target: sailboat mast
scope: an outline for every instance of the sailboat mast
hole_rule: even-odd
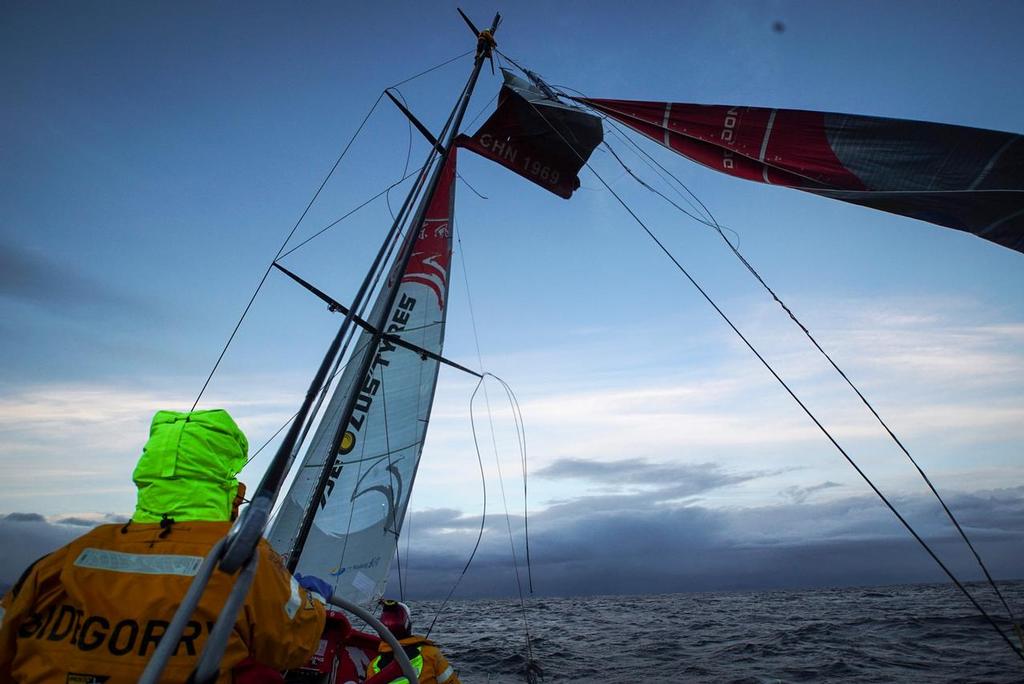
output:
[[[477,51],[470,76],[451,112],[441,155],[410,224],[410,228],[401,249],[392,266],[391,273],[393,278],[402,273],[409,263],[413,246],[418,232],[415,228],[422,222],[425,213],[437,189],[438,183],[467,109],[485,59],[489,58],[494,44],[492,37],[500,22],[500,14],[496,14],[489,30],[479,34]],[[322,466],[287,557],[288,571],[295,571],[318,509],[339,457],[339,449],[347,427],[352,417],[359,394],[354,391],[348,394],[341,416],[334,433],[329,454]],[[370,370],[380,342],[380,334],[374,338],[374,349],[363,355],[356,377],[365,377]],[[386,295],[389,301],[379,310],[385,314],[392,308],[397,290],[392,288]],[[372,325],[378,330],[383,329],[382,321],[371,321]],[[367,283],[378,266],[376,262],[367,275]],[[333,344],[328,353],[332,359],[337,350]],[[411,199],[418,189],[414,187],[406,201]],[[354,305],[344,323],[349,324]],[[382,254],[389,241],[381,249]]]

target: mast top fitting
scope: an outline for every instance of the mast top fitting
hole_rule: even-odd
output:
[[[478,33],[477,42],[477,58],[482,57],[490,59],[492,55],[492,51],[497,45],[491,29],[484,29]]]

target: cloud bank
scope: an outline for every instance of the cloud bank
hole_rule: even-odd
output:
[[[555,504],[530,518],[530,555],[535,588],[540,595],[617,594],[689,591],[788,588],[946,581],[946,577],[874,496],[857,496],[814,502],[812,496],[828,487],[828,481],[778,505],[731,509],[712,508],[696,504],[678,504],[680,484],[658,486],[633,494],[594,494]],[[402,562],[408,594],[421,598],[443,596],[460,573],[479,526],[479,519],[446,508],[414,513],[411,545]],[[1024,555],[1024,486],[1010,489],[950,494],[946,498],[996,578],[1018,578]],[[501,515],[490,517],[480,551],[458,594],[467,597],[512,595],[516,590],[506,519]],[[896,505],[961,579],[981,579],[980,570],[934,500],[925,496],[897,497]],[[525,572],[524,524],[521,515],[510,518],[521,572]]]
[[[124,521],[126,517],[112,514],[82,514],[71,517],[63,517],[51,522],[41,514],[33,513],[14,512],[0,517],[0,561],[0,588],[6,588],[14,583],[31,563],[81,535],[86,527],[90,528],[102,523]]]
[[[730,509],[710,508],[679,497],[682,490],[690,497],[709,491],[731,476],[703,467],[692,481],[659,485],[634,493],[597,493],[555,503],[529,518],[530,539],[529,552],[533,583],[537,595],[587,595],[793,588],[948,581],[935,564],[873,496],[856,496],[816,502],[814,498],[825,486],[778,505]],[[444,597],[461,572],[478,533],[481,518],[453,509],[416,510],[407,522],[400,548],[406,595],[415,599]],[[1007,579],[1019,577],[1024,555],[1024,486],[1005,489],[951,494],[946,497],[995,577]],[[124,516],[101,514],[63,516],[49,521],[36,513],[15,513],[0,519],[0,547],[10,550],[0,557],[0,585],[11,585],[30,562],[83,533],[87,525],[124,521]],[[489,514],[482,544],[456,595],[463,598],[513,596],[517,593],[508,530],[510,524],[523,587],[527,586],[524,521],[521,515],[506,516]],[[981,572],[933,500],[924,496],[899,497],[895,503],[962,580],[978,580]],[[398,595],[400,577],[393,563],[390,590]],[[993,597],[981,593],[982,604],[990,603]]]

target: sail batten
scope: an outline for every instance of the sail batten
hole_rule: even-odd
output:
[[[382,595],[424,443],[439,367],[439,359],[405,348],[393,338],[401,339],[440,357],[443,344],[452,244],[452,225],[456,155],[453,149],[439,176],[437,186],[419,224],[408,261],[401,272],[390,274],[367,319],[382,322],[378,330],[363,330],[314,435],[268,537],[271,543],[280,553],[288,553],[306,508],[317,508],[308,537],[295,570],[329,580],[336,594],[365,605]],[[318,501],[312,501],[315,481],[330,462],[330,476]],[[354,407],[343,432],[340,428],[344,407],[354,401]],[[331,453],[337,434],[343,434],[337,454]],[[357,378],[360,367],[368,367],[368,372]]]
[[[1015,134],[955,125],[815,111],[586,98],[579,100],[680,154],[707,167],[743,179],[800,190],[965,231],[1017,251],[1024,252],[1024,137]]]

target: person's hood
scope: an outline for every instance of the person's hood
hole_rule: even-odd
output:
[[[166,517],[178,521],[225,521],[230,519],[232,506],[238,487],[236,475],[246,463],[248,444],[245,436],[227,412],[221,409],[186,412],[158,411],[152,421],[149,438],[133,474],[133,480],[138,488],[137,505],[132,521],[143,523],[159,522]]]

